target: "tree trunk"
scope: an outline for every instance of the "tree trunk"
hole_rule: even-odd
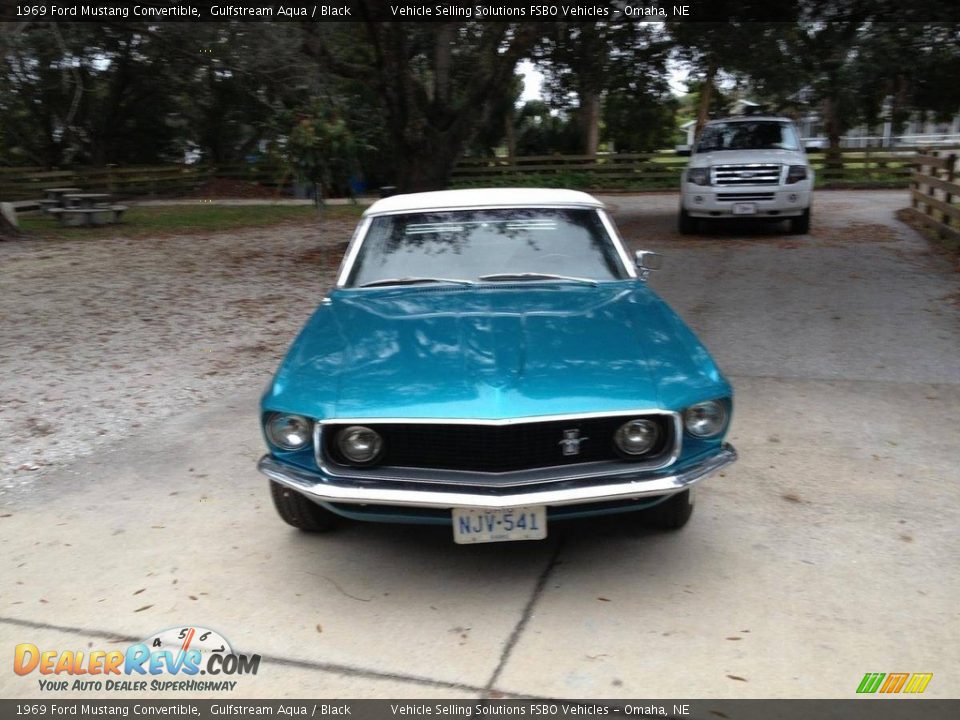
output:
[[[697,117],[694,136],[694,141],[698,140],[702,130],[709,118],[709,112],[714,90],[714,85],[718,68],[715,62],[711,61],[708,66],[704,82],[701,87],[699,100]]]
[[[404,23],[382,23],[367,19],[362,27],[370,52],[367,62],[351,62],[330,50],[324,37],[313,24],[304,23],[304,46],[307,52],[316,56],[328,70],[343,77],[374,84],[378,91],[393,155],[397,158],[396,185],[403,193],[447,188],[456,161],[467,144],[507,94],[516,64],[542,36],[545,27],[538,23],[527,23],[512,31],[505,22],[485,24],[479,30],[464,35],[458,31],[464,24],[445,24],[427,31],[424,26]],[[453,59],[462,64],[469,63],[474,72],[461,77],[453,73]],[[373,3],[360,1],[361,14],[369,18]],[[430,66],[424,71],[416,58],[427,58]]]
[[[505,115],[505,126],[504,128],[506,145],[508,157],[512,160],[516,155],[516,123],[515,110],[512,106]]]
[[[836,101],[829,97],[824,99],[823,105],[824,125],[828,140],[828,147],[825,160],[826,175],[841,173],[843,168],[842,154],[840,148],[841,137],[843,130],[837,111]]]
[[[399,191],[406,193],[442,190],[447,189],[456,160],[462,148],[461,144],[450,141],[431,133],[425,140],[413,143],[407,142],[402,156],[404,160],[399,164],[396,184]]]
[[[601,101],[600,94],[593,91],[580,91],[580,99],[579,120],[581,125],[582,139],[582,150],[584,154],[593,156],[597,154],[599,142],[600,107]]]
[[[436,106],[445,107],[450,101],[450,78],[452,55],[454,40],[453,26],[447,23],[439,24],[435,33],[434,44],[434,76],[433,99]]]

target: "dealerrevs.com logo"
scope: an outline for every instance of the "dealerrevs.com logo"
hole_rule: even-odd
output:
[[[41,648],[31,642],[15,645],[13,670],[19,676],[40,675],[38,682],[40,691],[232,691],[238,683],[237,676],[257,674],[262,656],[235,653],[225,638],[215,631],[200,627],[191,626],[166,629],[124,649],[64,650]]]

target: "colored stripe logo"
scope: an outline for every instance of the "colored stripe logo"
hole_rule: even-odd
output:
[[[859,694],[895,694],[899,693],[916,694],[923,693],[933,676],[933,673],[871,673],[867,672],[863,677],[856,691]]]

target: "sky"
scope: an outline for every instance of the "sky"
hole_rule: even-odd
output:
[[[538,100],[543,99],[542,91],[543,75],[530,60],[521,60],[517,67],[517,72],[523,76],[524,82],[524,89],[520,98],[520,106],[530,100]],[[687,92],[685,81],[688,72],[678,64],[671,61],[667,63],[670,74],[670,86],[674,93],[681,96]]]

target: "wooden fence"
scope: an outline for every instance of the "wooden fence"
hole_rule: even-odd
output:
[[[681,170],[687,165],[688,158],[666,151],[645,154],[573,155],[553,155],[462,159],[453,172],[453,186],[458,187],[478,187],[515,184],[575,187],[594,190],[678,188]],[[823,153],[810,153],[809,158],[817,174],[819,187],[907,187],[913,175],[912,160],[916,149],[842,148],[840,152],[841,164],[827,166],[827,156]]]
[[[168,165],[164,166],[140,166],[93,168],[84,167],[68,170],[48,170],[41,168],[0,168],[0,200],[11,201],[42,198],[44,194],[42,189],[50,187],[79,187],[88,192],[106,192],[121,196],[128,196],[189,191],[214,176],[213,168],[190,165]]]
[[[452,176],[452,187],[531,186],[566,187],[599,191],[609,190],[678,189],[681,172],[689,159],[664,150],[658,153],[590,155],[548,155],[507,158],[465,158],[458,162]],[[244,180],[275,188],[289,187],[295,179],[289,169],[263,164],[237,164],[217,166],[183,165],[141,166],[50,170],[42,168],[0,168],[0,202],[41,198],[46,187],[74,186],[95,192],[107,192],[122,197],[152,194],[175,194],[188,192],[214,177]],[[817,187],[907,187],[914,178],[915,149],[843,148],[841,152],[842,165],[827,167],[825,153],[812,153],[809,158],[817,173]]]
[[[911,205],[906,210],[906,216],[917,220],[937,234],[941,238],[947,238],[960,247],[960,183],[956,182],[960,168],[958,168],[958,156],[955,152],[943,153],[919,154],[914,159],[916,170],[913,175],[910,190]]]

